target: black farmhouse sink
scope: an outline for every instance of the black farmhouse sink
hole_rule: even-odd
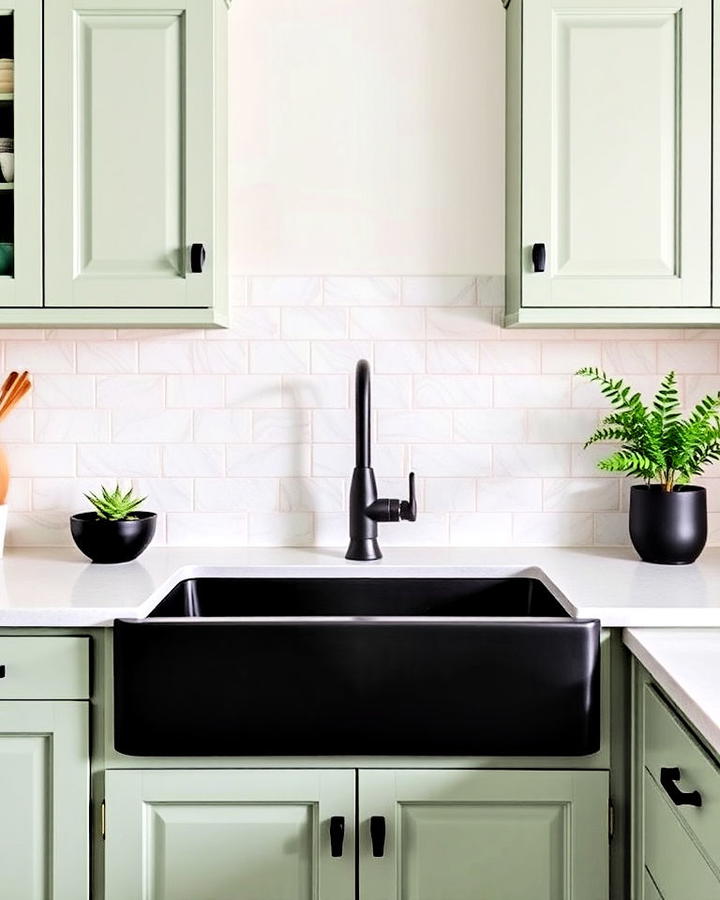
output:
[[[144,620],[115,620],[114,639],[115,748],[124,754],[149,756],[376,755],[570,756],[594,753],[599,747],[599,621],[572,619],[540,581],[530,579],[362,578],[197,578],[179,583]]]

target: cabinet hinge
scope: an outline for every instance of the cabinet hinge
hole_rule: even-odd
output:
[[[100,805],[100,827],[101,837],[104,841],[106,837],[106,804],[104,799]]]
[[[613,839],[615,830],[615,811],[614,806],[612,801],[609,801],[608,808],[608,838],[610,842]]]

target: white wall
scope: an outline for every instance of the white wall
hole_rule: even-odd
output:
[[[234,270],[250,274],[467,274],[503,271],[504,13],[500,0],[236,0],[231,15],[231,124],[233,141],[231,195]]]
[[[602,365],[650,392],[666,370],[675,367],[688,400],[720,387],[718,331],[509,331],[502,329],[502,7],[494,0],[235,0],[232,21],[233,325],[228,331],[0,331],[0,361],[4,368],[30,368],[35,391],[1,428],[12,472],[10,544],[68,544],[67,514],[87,507],[81,492],[131,478],[161,516],[157,541],[175,544],[343,544],[346,539],[346,497],[353,459],[351,372],[362,355],[373,364],[376,436],[375,463],[382,492],[403,496],[410,467],[419,474],[420,520],[382,528],[382,543],[568,545],[625,543],[627,539],[627,482],[594,469],[597,453],[581,449],[603,406],[599,392],[571,375],[582,364]],[[720,543],[720,497],[710,477],[711,543]]]

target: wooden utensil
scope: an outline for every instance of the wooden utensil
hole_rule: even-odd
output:
[[[3,394],[0,400],[0,420],[4,418],[8,413],[30,389],[31,383],[28,377],[28,372],[24,371],[18,378],[14,380],[9,390]]]
[[[18,377],[18,372],[13,370],[8,375],[2,385],[0,389],[0,405],[5,397],[10,389]]]
[[[6,417],[9,413],[30,390],[32,385],[30,380],[27,376],[27,372],[24,372],[17,380],[6,397],[0,403],[0,421]]]

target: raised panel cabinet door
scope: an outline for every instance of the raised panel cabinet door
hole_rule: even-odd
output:
[[[214,21],[221,8],[218,0],[158,0],[147,6],[130,0],[55,0],[45,4],[45,85],[46,305],[56,307],[211,307],[213,300],[215,193]],[[192,272],[191,245],[202,244],[207,255],[201,272]]]
[[[0,9],[0,57],[3,61],[0,73],[0,114],[0,163],[3,169],[0,179],[0,308],[39,307],[43,305],[42,153],[42,0],[11,0]]]
[[[88,704],[84,702],[2,701],[0,705],[0,896],[9,900],[82,900],[89,896],[89,772]]]
[[[608,774],[600,771],[476,771],[362,770],[359,777],[359,880],[361,900],[553,900],[609,900],[608,873]],[[378,840],[384,823],[384,842]]]
[[[219,770],[111,771],[106,775],[106,900],[355,900],[355,770]],[[340,842],[338,817],[343,819],[344,833]]]
[[[523,307],[710,307],[711,198],[712,4],[709,0],[677,0],[660,6],[652,0],[524,0],[522,28],[522,173],[521,271]],[[536,244],[545,245],[545,271],[536,271],[531,252]]]

